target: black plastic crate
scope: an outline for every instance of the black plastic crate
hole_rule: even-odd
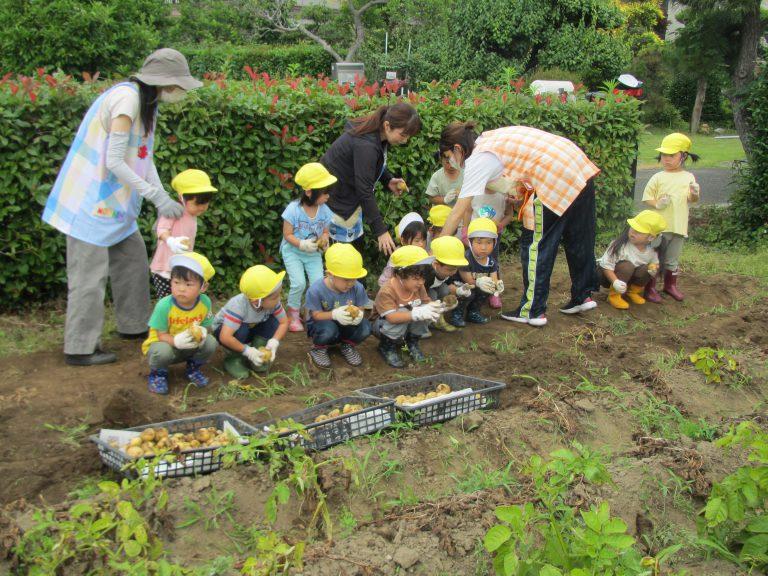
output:
[[[173,462],[160,462],[155,468],[155,475],[162,477],[178,477],[205,474],[219,470],[222,464],[222,456],[217,452],[218,448],[208,447],[186,450],[174,455]],[[149,424],[125,429],[125,431],[140,432],[148,428],[166,428],[170,434],[179,433],[190,433],[204,427],[224,428],[224,423],[228,422],[239,434],[245,438],[256,433],[256,429],[237,418],[227,413],[216,413],[205,415]],[[127,476],[137,476],[136,468],[124,469],[125,466],[134,460],[122,451],[113,447],[106,442],[100,439],[98,435],[93,435],[89,437],[98,447],[101,459],[108,467],[120,472]],[[150,472],[146,469],[142,474]]]
[[[459,415],[479,409],[498,408],[500,392],[507,385],[503,383],[452,373],[445,373],[355,390],[362,397],[368,397],[393,400],[400,395],[412,395],[434,391],[439,383],[446,383],[455,392],[468,388],[473,389],[463,394],[443,399],[439,397],[422,406],[414,406],[395,404],[395,406],[405,419],[417,425],[433,424],[451,419]]]
[[[281,438],[290,437],[292,443],[300,444],[309,450],[322,450],[362,435],[374,433],[393,424],[396,418],[393,400],[384,400],[359,396],[347,396],[319,404],[307,409],[265,422],[257,426],[260,432],[265,433],[269,427],[277,424],[278,420],[291,420],[304,426],[309,439],[295,432],[287,432],[280,435]],[[322,414],[326,414],[335,409],[342,410],[345,404],[356,404],[364,406],[362,410],[340,415],[321,422],[315,422],[315,418]]]

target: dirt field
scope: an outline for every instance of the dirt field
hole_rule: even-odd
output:
[[[304,575],[371,574],[487,574],[493,572],[480,540],[493,521],[495,505],[524,501],[526,493],[521,469],[533,453],[544,456],[574,440],[606,452],[613,483],[598,487],[583,485],[573,494],[576,501],[586,504],[606,499],[650,555],[674,542],[687,543],[696,531],[695,520],[712,483],[738,467],[740,459],[710,442],[734,421],[765,417],[768,392],[768,305],[759,286],[736,276],[699,277],[691,274],[680,277],[687,301],[632,307],[628,313],[612,309],[601,293],[597,310],[573,318],[557,313],[555,306],[564,301],[569,284],[560,259],[553,283],[548,326],[540,330],[493,319],[488,326],[467,328],[454,335],[439,333],[422,344],[432,361],[397,373],[383,364],[372,337],[362,346],[365,365],[353,370],[334,352],[334,370],[324,373],[308,366],[306,336],[292,333],[280,349],[274,375],[267,381],[248,380],[246,390],[227,386],[219,353],[211,368],[212,384],[207,390],[184,389],[182,369],[172,371],[171,394],[163,399],[146,391],[147,369],[136,342],[107,341],[121,361],[106,367],[74,368],[65,366],[59,349],[0,359],[0,498],[5,505],[22,498],[30,505],[58,504],[76,489],[104,475],[95,447],[83,436],[105,427],[116,428],[224,410],[254,424],[360,388],[419,375],[455,372],[506,382],[499,410],[476,413],[436,426],[402,430],[360,439],[319,454],[316,459],[340,457],[356,465],[356,483],[340,473],[323,479],[335,527],[332,544],[316,532],[306,548]],[[241,466],[201,478],[167,481],[175,530],[169,531],[167,546],[174,560],[188,566],[201,565],[223,555],[239,555],[232,543],[240,526],[259,525],[273,482],[260,466]],[[741,374],[721,384],[710,384],[686,358],[701,346],[734,351]],[[673,558],[672,567],[700,575],[739,574],[734,566],[686,547]],[[216,529],[201,522],[180,529],[193,501],[203,507],[223,496],[232,500]],[[276,527],[292,538],[305,538],[308,513],[293,497],[279,512]],[[519,265],[505,267],[506,305],[519,298]],[[50,426],[81,429],[68,435]],[[693,423],[694,433],[679,422]]]

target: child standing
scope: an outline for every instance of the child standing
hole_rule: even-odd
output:
[[[380,339],[378,349],[387,364],[396,368],[405,367],[399,351],[404,341],[413,360],[420,363],[426,359],[419,346],[419,341],[427,331],[429,322],[435,322],[443,311],[441,303],[432,303],[425,288],[425,279],[430,273],[433,258],[422,248],[415,246],[404,246],[394,251],[391,258],[394,269],[394,275],[385,286],[381,288],[376,297],[371,318],[373,334]]]
[[[331,362],[327,349],[333,345],[340,344],[340,351],[345,360],[352,366],[362,365],[362,357],[355,347],[371,334],[370,322],[364,318],[363,309],[369,301],[364,287],[358,280],[366,276],[367,272],[363,266],[362,257],[352,244],[336,243],[329,247],[325,255],[327,275],[308,289],[306,297],[306,307],[310,317],[307,323],[307,333],[313,340],[313,345],[309,353],[310,358],[320,368],[331,368]]]
[[[249,377],[251,366],[258,372],[266,372],[276,357],[277,350],[288,329],[288,319],[280,301],[282,282],[286,271],[276,273],[264,265],[256,265],[246,270],[241,277],[239,286],[241,293],[230,299],[214,318],[213,325],[214,335],[229,353],[224,362],[224,368],[233,378],[242,379]]]
[[[142,353],[148,356],[150,371],[147,384],[151,393],[168,394],[168,366],[186,360],[186,376],[196,387],[205,387],[210,381],[202,372],[201,368],[215,352],[217,346],[216,341],[206,330],[212,324],[211,301],[204,293],[215,271],[206,257],[193,252],[182,253],[169,258],[171,294],[159,300],[149,321],[149,334],[142,346]]]
[[[212,186],[209,176],[205,172],[195,169],[188,169],[176,175],[170,185],[179,195],[184,211],[180,218],[159,217],[156,224],[157,246],[150,266],[152,283],[155,289],[157,298],[161,299],[171,294],[171,269],[169,261],[172,255],[193,251],[197,229],[197,218],[206,212],[209,207],[213,194],[218,190]]]
[[[428,217],[430,224],[427,234],[426,250],[431,253],[431,242],[440,235],[442,228],[451,212],[451,208],[446,205],[440,204],[432,207],[429,212]]]
[[[453,166],[450,161],[450,154],[443,153],[440,157],[441,168],[432,174],[426,190],[426,192],[432,204],[441,205],[445,205],[452,207],[456,202],[463,180],[463,172],[459,169]]]
[[[627,220],[628,225],[619,237],[611,243],[598,263],[598,274],[602,286],[609,287],[608,302],[616,309],[628,309],[629,305],[622,297],[625,293],[627,299],[634,304],[642,305],[646,301],[642,294],[646,285],[655,278],[659,267],[658,253],[650,246],[652,240],[666,228],[666,222],[662,216],[655,211],[645,210],[634,217]]]
[[[469,263],[465,256],[465,248],[461,240],[453,236],[437,237],[432,243],[432,252],[434,259],[432,265],[434,278],[427,290],[431,300],[441,300],[448,295],[466,298],[471,296],[472,288],[467,285],[456,286],[452,281],[460,268],[468,265]],[[435,323],[433,328],[453,333],[457,328],[446,321],[442,314]],[[451,306],[444,306],[445,312],[453,310],[458,304]]]
[[[660,154],[658,158],[664,170],[653,175],[646,186],[642,198],[644,203],[658,212],[666,220],[667,225],[660,239],[657,240],[663,276],[663,291],[679,302],[685,297],[677,287],[677,279],[679,272],[679,260],[685,239],[688,235],[689,204],[699,201],[700,189],[693,175],[684,169],[686,159],[690,157],[693,162],[697,161],[699,157],[690,152],[691,140],[682,133],[674,133],[665,136],[660,147],[656,149]],[[646,287],[645,296],[650,302],[661,303],[661,298],[656,289],[656,278],[651,278]]]
[[[469,246],[464,254],[469,263],[468,267],[458,272],[458,280],[474,289],[469,296],[460,297],[458,306],[452,312],[449,323],[457,327],[465,327],[465,320],[472,323],[484,324],[490,320],[479,311],[492,295],[500,296],[504,289],[503,281],[500,280],[498,262],[492,255],[498,240],[497,224],[489,218],[482,217],[471,221],[467,229],[467,234]]]
[[[337,178],[329,173],[321,163],[308,163],[300,168],[296,174],[294,180],[301,190],[300,198],[291,202],[282,213],[283,223],[283,239],[280,246],[280,250],[290,281],[290,288],[288,298],[288,314],[290,318],[289,331],[299,332],[304,330],[300,317],[301,300],[307,285],[306,276],[309,276],[309,286],[323,278],[322,256],[318,251],[327,247],[332,213],[326,204],[329,198],[328,187],[337,182]]]
[[[412,212],[405,215],[398,224],[396,231],[396,238],[402,247],[411,245],[425,248],[427,239],[427,232],[426,227],[422,218],[418,213]],[[391,255],[378,280],[379,287],[384,287],[392,277],[394,272]]]

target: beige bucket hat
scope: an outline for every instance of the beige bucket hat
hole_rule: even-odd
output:
[[[176,85],[186,90],[192,90],[200,87],[204,84],[192,76],[186,59],[179,51],[169,48],[162,48],[149,55],[144,62],[141,70],[134,77],[147,85],[156,86],[171,86]]]

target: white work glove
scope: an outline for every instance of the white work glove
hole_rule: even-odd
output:
[[[499,279],[496,283],[496,289],[494,293],[495,296],[500,296],[504,291],[504,285],[503,280]]]
[[[274,362],[276,358],[277,351],[280,345],[280,341],[274,338],[270,338],[265,346],[266,349],[270,350],[272,354],[270,362]]]
[[[452,305],[448,305],[444,302],[440,302],[442,303],[442,311],[445,312],[451,311],[457,307],[458,305],[458,301],[456,301],[456,303]]]
[[[177,237],[169,236],[165,241],[168,247],[173,254],[178,254],[190,251],[189,244],[189,238],[185,236],[181,236]]]
[[[441,314],[441,304],[434,302],[416,307],[415,306],[411,312],[413,321],[421,321],[434,322],[438,320]]]
[[[313,239],[304,239],[300,240],[299,249],[305,252],[317,252],[318,248],[317,241]]]
[[[476,286],[485,293],[492,294],[496,291],[496,284],[493,279],[487,276],[484,276],[476,279]]]
[[[263,364],[263,357],[261,351],[251,346],[245,345],[242,355],[246,357],[253,365],[258,367]]]
[[[189,331],[186,330],[182,332],[175,335],[173,339],[174,343],[174,348],[182,350],[187,350],[197,348],[199,345],[194,339]]]
[[[692,181],[689,186],[689,197],[691,201],[697,201],[700,197],[700,187],[698,183],[694,181]]]
[[[671,202],[671,198],[667,195],[664,195],[657,199],[656,204],[657,209],[663,209],[667,207]]]
[[[468,284],[463,284],[458,286],[456,290],[456,296],[460,298],[469,298],[472,294],[472,287]]]
[[[625,293],[627,289],[627,284],[619,279],[616,279],[612,284],[613,289],[617,292],[621,294]]]
[[[351,316],[346,309],[346,306],[339,306],[341,307],[334,308],[331,312],[333,320],[344,326],[353,325],[355,324],[354,320]]]
[[[458,191],[455,189],[451,189],[448,193],[444,195],[443,200],[446,205],[452,204],[456,199],[458,195]]]

